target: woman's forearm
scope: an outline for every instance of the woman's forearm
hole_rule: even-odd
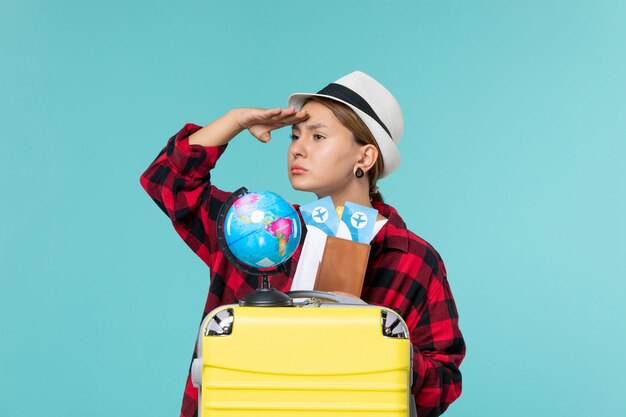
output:
[[[221,117],[215,120],[206,126],[189,136],[189,144],[198,144],[204,146],[220,146],[226,144],[238,134],[244,130],[237,122],[236,115],[237,108],[229,111]]]

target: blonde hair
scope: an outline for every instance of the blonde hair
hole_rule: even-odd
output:
[[[371,169],[367,172],[369,185],[369,196],[372,201],[384,202],[383,198],[376,184],[384,168],[384,163],[380,149],[376,140],[369,129],[358,115],[348,106],[335,100],[323,97],[315,96],[311,96],[306,100],[304,104],[311,101],[319,103],[330,109],[339,122],[345,127],[352,132],[356,142],[361,145],[366,145],[370,144],[375,146],[378,152],[378,157]]]

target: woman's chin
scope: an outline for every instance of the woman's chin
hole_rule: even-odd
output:
[[[291,183],[293,189],[299,191],[300,191],[308,192],[313,191],[307,187],[298,184],[294,184],[294,182]]]
[[[293,189],[298,191],[311,192],[315,192],[316,187],[308,181],[303,181],[303,179],[295,177],[290,177],[290,181]]]

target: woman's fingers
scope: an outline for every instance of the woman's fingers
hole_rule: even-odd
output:
[[[281,109],[283,108],[277,108],[275,109],[260,109],[252,115],[247,126],[247,128],[253,136],[260,141],[265,143],[270,141],[271,137],[271,131],[306,120],[310,115],[305,111],[297,111],[293,108]]]
[[[267,132],[262,133],[257,139],[262,142],[265,143],[269,142],[271,138],[270,132],[269,131],[265,131]]]
[[[284,110],[280,108],[277,108],[273,109],[269,109],[264,111],[259,114],[260,117],[265,119],[269,119],[277,117],[280,117],[283,111]]]
[[[285,120],[286,124],[294,124],[305,120],[309,118],[309,116],[308,112],[304,111],[299,111],[290,116],[288,116]]]
[[[272,121],[282,127],[283,126],[294,124],[307,119],[309,116],[307,112],[303,111],[296,112],[295,109],[288,109],[272,117]]]
[[[280,116],[283,110],[279,108],[270,109],[256,108],[239,108],[237,113],[236,120],[237,124],[241,127],[247,129],[257,124],[261,123],[265,123],[277,116]]]
[[[300,118],[308,114],[304,111],[296,111],[295,108],[289,108],[285,109],[277,109],[277,112],[272,112],[268,117],[276,121],[295,117]]]

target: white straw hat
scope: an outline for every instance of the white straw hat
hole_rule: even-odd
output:
[[[400,161],[397,145],[403,132],[403,118],[399,104],[392,94],[381,84],[370,76],[360,71],[355,71],[341,78],[325,87],[317,93],[300,93],[292,94],[288,100],[288,106],[300,110],[307,99],[312,96],[324,97],[338,101],[350,107],[365,123],[375,138],[380,149],[384,163],[384,169],[380,176],[384,177],[395,171],[399,165]]]

